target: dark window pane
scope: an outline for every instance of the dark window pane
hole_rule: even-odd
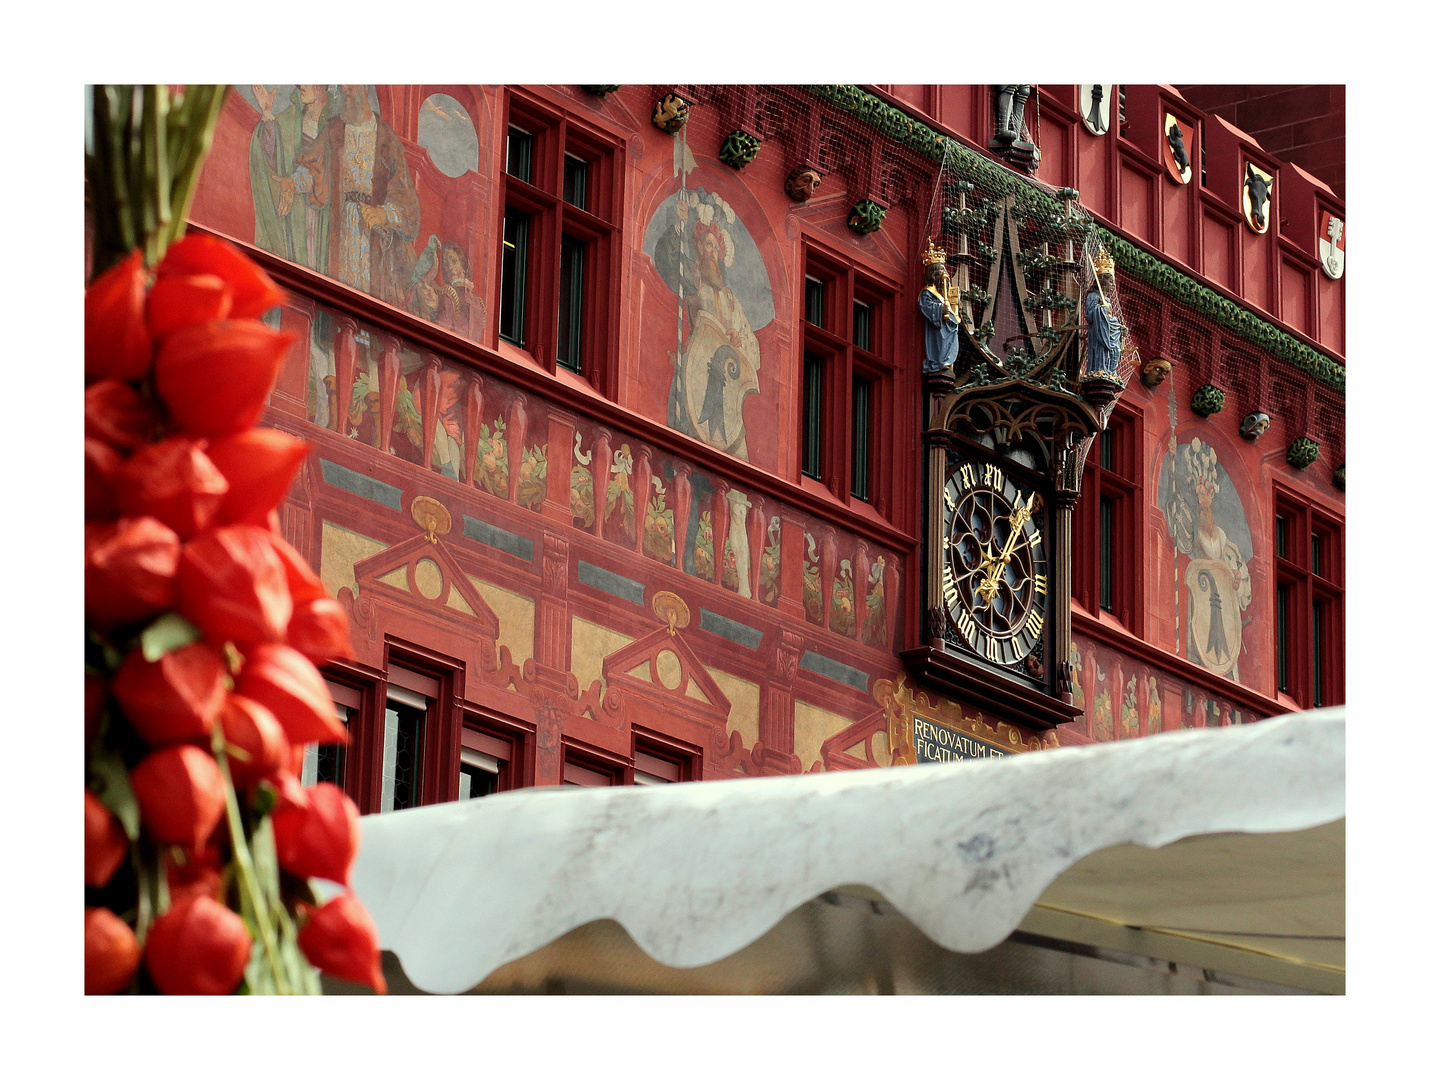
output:
[[[1312,573],[1323,577],[1322,564],[1322,537],[1313,533],[1311,540],[1311,551]]]
[[[1098,436],[1100,445],[1099,456],[1099,463],[1102,468],[1108,470],[1113,470],[1114,466],[1115,454],[1114,444],[1115,440],[1115,431],[1110,427]]]
[[[586,243],[563,236],[561,248],[560,297],[557,354],[557,363],[575,373],[581,373],[582,330],[584,299],[584,265]]]
[[[527,262],[530,219],[527,215],[515,210],[507,210],[504,221],[499,333],[501,337],[518,345],[525,345],[524,329],[527,279]]]
[[[588,168],[588,163],[571,155],[566,155],[563,184],[563,201],[582,209],[586,209]]]
[[[306,785],[325,781],[341,788],[344,782],[346,750],[345,746],[337,744],[310,745],[305,755],[302,782]],[[336,705],[336,714],[347,729],[355,710],[343,705]]]
[[[465,799],[482,797],[496,792],[500,773],[469,764],[463,763],[460,770],[458,799]]]
[[[1290,591],[1290,585],[1278,583],[1276,597],[1276,617],[1277,689],[1282,692],[1289,692],[1288,671],[1288,626]]]
[[[805,319],[814,325],[824,327],[824,282],[807,276],[805,286]]]
[[[855,346],[867,350],[871,349],[872,321],[872,310],[870,306],[856,301],[853,306],[853,342]]]
[[[338,744],[319,744],[317,756],[317,781],[330,783],[341,788],[344,784],[345,770],[345,746]]]
[[[867,501],[869,497],[869,467],[871,432],[872,381],[856,375],[853,379],[851,428],[852,432],[851,479],[851,494],[855,497]],[[856,328],[858,307],[856,305]]]
[[[1275,520],[1275,551],[1276,555],[1283,558],[1287,557],[1287,523],[1285,518],[1278,515]]]
[[[805,353],[803,372],[803,413],[804,433],[802,463],[802,473],[816,479],[822,478],[822,410],[823,406],[822,387],[823,361],[817,354]]]
[[[417,806],[420,795],[419,768],[421,757],[421,735],[425,711],[388,700],[385,717],[384,771],[382,810],[399,810]]]
[[[1323,683],[1323,660],[1322,651],[1324,638],[1323,634],[1326,603],[1318,601],[1313,603],[1312,633],[1313,681],[1312,690],[1314,707],[1319,707],[1324,704]]]
[[[1104,496],[1100,501],[1100,533],[1099,538],[1100,552],[1100,608],[1109,612],[1113,612],[1113,552],[1115,499]]]
[[[514,127],[509,127],[507,142],[507,172],[525,182],[531,182],[532,151],[533,139],[531,134]]]

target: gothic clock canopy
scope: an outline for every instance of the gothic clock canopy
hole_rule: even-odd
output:
[[[1083,459],[1123,386],[1112,364],[1085,373],[1080,345],[1079,291],[1069,211],[1062,250],[1023,252],[1013,218],[1016,201],[1009,196],[992,207],[993,244],[985,245],[987,289],[967,288],[931,273],[933,293],[946,301],[945,333],[956,318],[957,349],[942,348],[948,365],[924,375],[925,500],[924,635],[921,645],[902,654],[907,667],[920,681],[1037,730],[1072,720],[1081,712],[1071,704],[1069,670],[1071,512],[1079,492]],[[1090,317],[1107,318],[1107,303],[1100,290],[1086,299]],[[1096,261],[1095,273],[1106,286],[1112,265]],[[924,304],[925,318],[937,318],[936,304]],[[931,247],[926,262],[941,254]],[[960,236],[960,254],[969,248]]]

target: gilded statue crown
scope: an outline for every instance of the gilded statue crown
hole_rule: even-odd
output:
[[[1100,276],[1104,274],[1109,274],[1113,273],[1115,266],[1115,261],[1106,249],[1101,249],[1093,259],[1093,267],[1095,274]]]
[[[946,263],[946,253],[943,249],[935,247],[932,240],[930,240],[927,248],[921,255],[922,262],[926,266]]]

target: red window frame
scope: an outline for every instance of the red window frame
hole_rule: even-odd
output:
[[[1345,562],[1344,518],[1277,485],[1270,547],[1275,563],[1273,667],[1276,695],[1304,709],[1345,703],[1345,611],[1344,600]],[[1321,619],[1318,655],[1316,619]],[[1284,549],[1278,541],[1284,535]],[[1319,667],[1320,683],[1315,682]]]
[[[800,308],[800,421],[801,479],[821,484],[832,497],[847,504],[862,502],[887,519],[892,488],[893,376],[895,285],[877,278],[846,257],[806,239],[801,283],[813,278],[823,283],[822,325],[809,321],[803,287],[797,297]],[[870,382],[867,498],[853,494],[855,439],[853,411],[855,377]],[[820,410],[821,443],[816,461],[805,462],[803,440],[806,429],[803,358],[818,358],[822,370]],[[867,349],[855,344],[854,304],[868,306],[870,323]]]
[[[701,779],[703,774],[703,755],[698,748],[645,728],[634,728],[632,741],[633,755],[633,767],[631,783],[637,783],[634,773],[643,773],[661,782],[687,782]]]
[[[496,329],[502,347],[514,345],[547,371],[583,380],[595,391],[609,397],[617,384],[618,296],[624,175],[623,148],[614,140],[565,113],[514,90],[508,90],[502,135],[501,212],[496,220],[503,223],[510,208],[529,217],[528,250],[525,271],[523,337],[519,343],[500,337],[502,303],[498,286]],[[580,372],[557,366],[557,348],[560,320],[562,244],[564,236],[585,244],[582,295]],[[514,126],[530,134],[532,142],[529,183],[507,172],[506,132]],[[578,157],[586,163],[585,209],[563,200],[566,156]],[[503,229],[497,229],[496,266],[503,266]]]
[[[630,785],[633,781],[631,763],[608,752],[564,738],[562,742],[562,764],[560,785],[593,787]]]
[[[495,759],[500,763],[497,779],[496,793],[532,786],[533,764],[529,757],[530,732],[510,719],[469,710],[464,710],[460,746],[460,750],[473,750]],[[460,774],[461,756],[459,751],[457,769]]]
[[[1120,403],[1109,418],[1106,431],[1095,438],[1083,470],[1081,493],[1072,516],[1072,596],[1091,616],[1101,619],[1108,614],[1134,635],[1142,636],[1144,615],[1143,585],[1144,529],[1142,418],[1138,411]],[[1110,519],[1110,537],[1104,524]],[[1110,561],[1110,574],[1103,564]]]

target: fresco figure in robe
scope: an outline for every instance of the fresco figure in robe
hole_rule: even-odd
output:
[[[401,140],[370,104],[367,85],[343,85],[341,110],[331,117],[313,143],[298,153],[293,173],[279,181],[279,210],[284,213],[298,194],[308,195],[314,204],[328,207],[330,215],[325,273],[395,306],[403,306],[414,260],[414,243],[420,224],[420,208]]]
[[[283,180],[293,175],[298,155],[314,143],[332,114],[331,101],[327,86],[318,84],[298,84],[289,92],[287,107],[274,110],[281,88],[252,85],[251,90],[260,110],[260,119],[251,138],[249,160],[250,183],[255,217],[255,245],[295,263],[321,272],[327,269],[329,207],[314,201],[311,192],[283,192]]]
[[[744,414],[744,398],[760,390],[761,349],[754,332],[773,318],[772,294],[765,266],[748,232],[722,197],[699,189],[679,191],[659,207],[648,230],[645,249],[664,280],[680,298],[676,338],[680,348],[672,356],[674,367],[668,402],[668,425],[738,457],[749,459]]]
[[[1164,460],[1159,487],[1159,498],[1176,551],[1190,558],[1183,568],[1180,586],[1184,593],[1188,658],[1220,675],[1239,680],[1239,661],[1243,648],[1243,612],[1249,608],[1253,597],[1249,562],[1252,557],[1251,535],[1239,495],[1217,458],[1216,448],[1196,437]]]

